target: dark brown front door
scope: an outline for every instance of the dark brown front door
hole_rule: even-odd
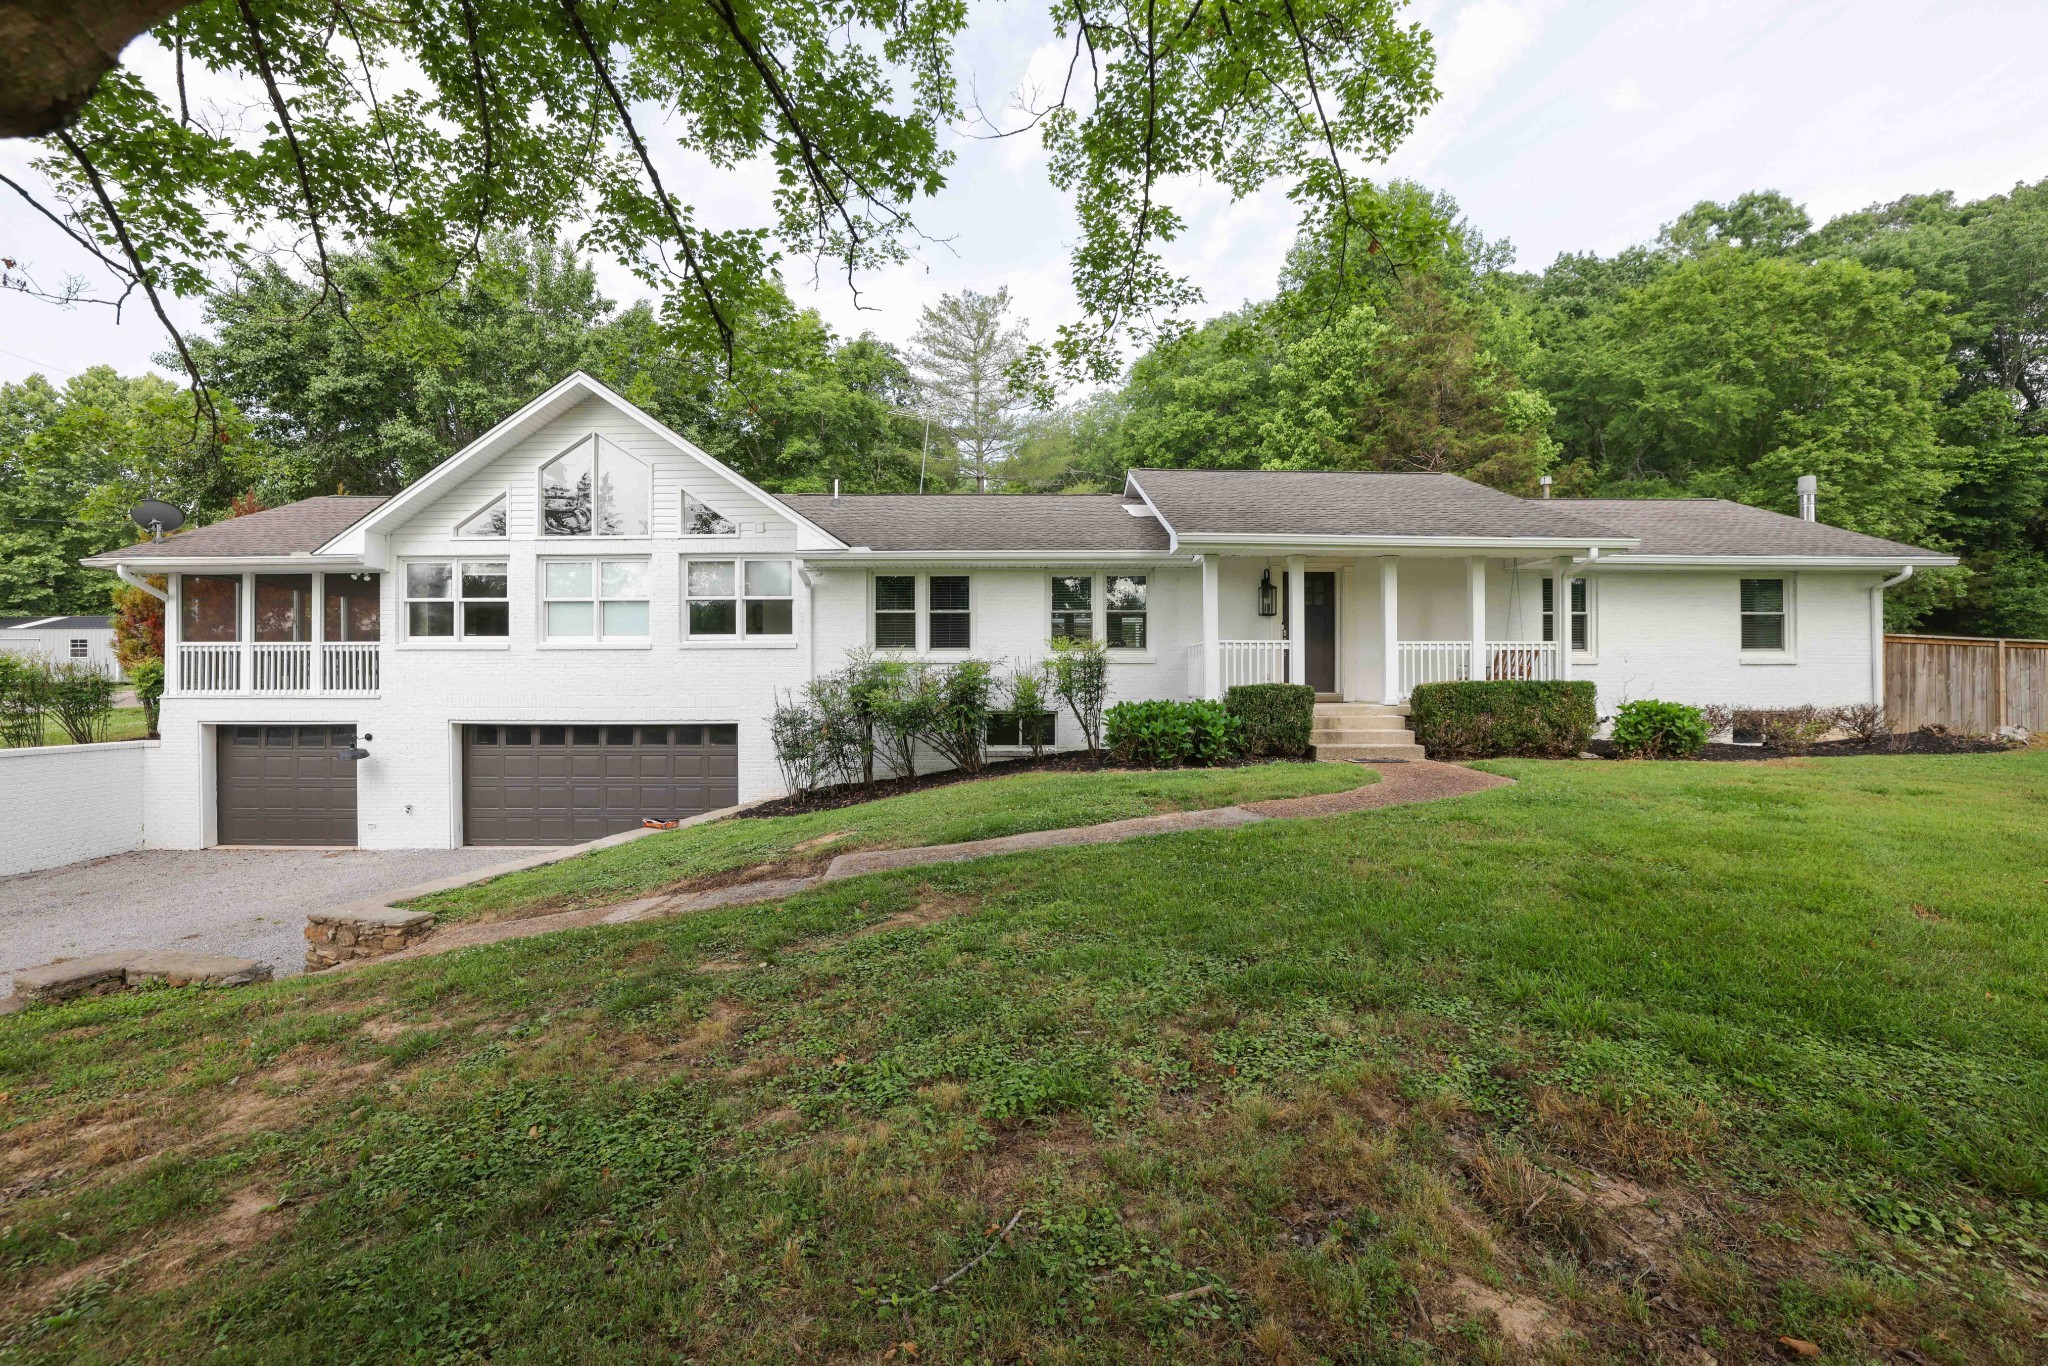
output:
[[[1334,693],[1336,689],[1336,575],[1331,572],[1306,572],[1303,583],[1305,627],[1306,681],[1320,693]]]
[[[356,743],[354,725],[218,726],[217,801],[219,843],[235,845],[353,845],[357,843],[356,763],[335,756]]]
[[[465,838],[470,845],[536,845],[580,842],[638,827],[645,818],[671,819],[737,803],[737,728],[730,724],[640,725],[466,725],[463,741]]]

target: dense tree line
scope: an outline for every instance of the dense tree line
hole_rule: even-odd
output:
[[[336,257],[355,306],[346,317],[317,307],[319,286],[273,264],[248,270],[210,303],[209,336],[192,345],[225,417],[218,429],[198,420],[190,394],[165,381],[94,371],[59,389],[38,379],[0,387],[0,611],[100,610],[105,587],[75,559],[128,536],[123,510],[140,495],[169,497],[210,521],[241,493],[271,504],[317,492],[388,492],[413,479],[574,368],[586,369],[764,486],[778,490],[947,491],[979,483],[1004,491],[1111,489],[1131,466],[1440,469],[1527,494],[1544,473],[1573,495],[1721,496],[1791,512],[1797,475],[1817,474],[1826,521],[1957,551],[1962,568],[1918,577],[1892,604],[1895,624],[1972,633],[2048,636],[2048,181],[1975,202],[1918,195],[1814,225],[1799,206],[1772,192],[1695,206],[1648,243],[1609,256],[1565,254],[1539,273],[1513,271],[1511,250],[1466,224],[1449,198],[1402,183],[1355,186],[1350,214],[1331,214],[1291,248],[1276,296],[1173,334],[1136,358],[1119,387],[1031,416],[977,367],[948,418],[941,374],[914,368],[933,349],[927,333],[909,356],[870,337],[844,339],[779,295],[752,314],[737,364],[688,341],[647,305],[604,300],[586,263],[548,239],[493,237],[458,280],[423,279],[421,265],[390,249]],[[958,301],[1011,362],[1021,339],[985,297]],[[983,445],[964,484],[961,449]]]

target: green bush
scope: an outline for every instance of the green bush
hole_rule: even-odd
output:
[[[1626,703],[1620,708],[1613,723],[1612,738],[1618,754],[1623,758],[1680,759],[1697,757],[1710,736],[1708,722],[1702,709],[1679,703],[1645,699]]]
[[[1122,702],[1108,709],[1105,717],[1107,745],[1117,763],[1143,767],[1169,767],[1187,763],[1201,765],[1220,763],[1237,757],[1244,752],[1244,726],[1219,703],[1205,701],[1154,701]]]
[[[129,672],[130,682],[144,711],[148,732],[153,735],[158,731],[161,699],[165,689],[166,673],[164,661],[156,656],[140,660]]]
[[[1099,757],[1102,746],[1103,707],[1107,692],[1107,646],[1101,641],[1061,638],[1050,641],[1051,653],[1045,664],[1046,676],[1052,699],[1065,707],[1074,715],[1091,757]]]
[[[1242,725],[1246,750],[1250,755],[1297,757],[1308,752],[1313,728],[1315,689],[1309,685],[1276,683],[1231,686],[1227,691],[1223,705]]]
[[[19,748],[38,746],[43,743],[43,717],[47,688],[47,672],[40,662],[0,651],[0,746]]]
[[[1410,724],[1417,740],[1432,757],[1447,759],[1515,756],[1532,757],[1573,757],[1583,750],[1597,721],[1594,684],[1580,681],[1472,681],[1420,685],[1412,691]]]

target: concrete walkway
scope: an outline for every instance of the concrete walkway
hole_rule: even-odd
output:
[[[761,880],[700,891],[653,896],[618,905],[591,907],[524,919],[449,926],[422,943],[396,953],[335,969],[395,962],[592,925],[631,923],[732,906],[779,901],[829,881],[910,867],[959,862],[1035,850],[1097,845],[1184,831],[1232,829],[1276,819],[1306,819],[1457,797],[1512,783],[1512,779],[1453,764],[1424,760],[1369,766],[1379,774],[1380,782],[1343,792],[1152,816],[954,844],[848,853],[835,858],[822,874]]]

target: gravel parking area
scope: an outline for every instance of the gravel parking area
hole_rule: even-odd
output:
[[[389,893],[424,882],[505,863],[533,851],[503,848],[415,851],[219,848],[193,851],[147,850],[0,879],[0,998],[11,992],[13,971],[57,959],[123,948],[177,948],[263,959],[282,977],[303,968],[306,914]]]

